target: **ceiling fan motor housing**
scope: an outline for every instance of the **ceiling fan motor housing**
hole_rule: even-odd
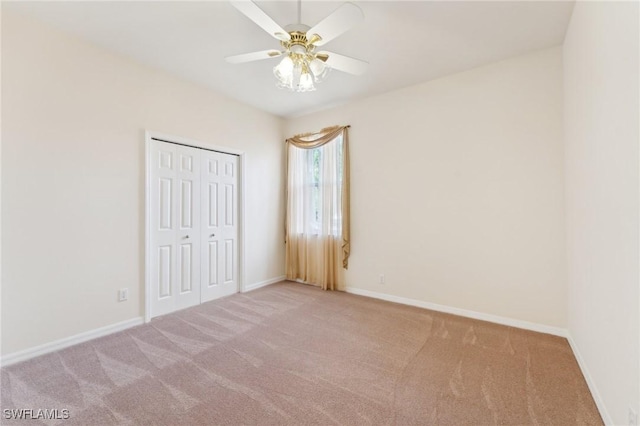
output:
[[[286,49],[292,53],[300,54],[309,53],[313,51],[315,47],[307,38],[306,32],[298,31],[289,31],[290,40],[286,41],[281,41],[282,46]]]

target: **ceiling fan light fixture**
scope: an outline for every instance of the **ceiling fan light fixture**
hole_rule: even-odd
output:
[[[315,90],[315,83],[322,81],[326,76],[329,68],[326,64],[311,54],[300,54],[289,52],[272,71],[277,80],[276,86],[296,92],[306,92]]]

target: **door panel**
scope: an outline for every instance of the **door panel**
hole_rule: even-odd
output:
[[[209,280],[206,286],[214,286],[218,284],[218,241],[211,241],[207,244],[209,245],[208,268],[209,274],[208,272]]]
[[[206,212],[208,218],[209,228],[217,228],[218,224],[218,184],[210,182],[208,185],[209,187],[208,200],[209,204],[208,209]]]
[[[200,199],[200,177],[198,155],[198,149],[152,140],[150,148],[151,158],[157,161],[150,161],[150,236],[150,280],[151,318],[200,303],[200,258],[194,254],[199,253]]]
[[[234,186],[227,184],[225,186],[224,213],[225,211],[225,225],[228,227],[234,227],[234,217],[235,219],[234,212]]]
[[[153,140],[151,144],[150,179],[150,210],[149,214],[150,228],[150,286],[151,316],[156,316],[175,310],[174,287],[177,283],[177,277],[175,260],[176,218],[176,210],[174,189],[176,180],[176,145],[162,144]]]
[[[200,150],[195,148],[177,145],[176,150],[180,165],[177,174],[177,178],[180,183],[180,193],[176,200],[180,214],[180,222],[177,237],[177,242],[180,246],[178,263],[179,267],[179,276],[178,291],[176,291],[176,310],[200,304],[200,261],[199,256],[193,256],[193,253],[199,253],[200,247],[200,164],[199,160]]]
[[[180,212],[181,214],[181,226],[184,230],[192,227],[193,213],[192,207],[193,199],[193,182],[188,180],[182,180],[180,190],[181,208]]]
[[[234,241],[228,238],[225,242],[225,275],[224,273],[225,284],[226,284],[234,280]]]
[[[171,296],[171,285],[172,281],[171,272],[171,257],[172,246],[160,246],[158,252],[159,252],[158,261],[159,259],[157,284],[158,290],[158,297],[161,299],[166,298]]]
[[[193,266],[192,259],[192,244],[182,244],[180,247],[180,258],[179,262],[180,268],[180,294],[191,292],[193,288],[192,271]]]
[[[238,258],[237,239],[238,235],[236,215],[237,211],[237,181],[236,172],[238,161],[237,156],[209,151],[203,151],[203,184],[209,188],[207,193],[202,195],[209,201],[203,208],[203,217],[208,218],[206,225],[202,230],[202,240],[207,242],[210,248],[207,254],[203,253],[202,265],[203,273],[209,279],[202,285],[202,301],[207,301],[238,292],[237,268]]]
[[[164,230],[171,230],[172,202],[172,179],[168,178],[160,178],[159,182],[160,186],[159,203],[159,208],[160,220],[159,229]]]

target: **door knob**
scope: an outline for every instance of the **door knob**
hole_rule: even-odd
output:
[[[189,235],[187,235],[182,238],[186,239],[189,239]]]
[[[211,238],[215,237],[215,234],[211,234],[210,237]]]

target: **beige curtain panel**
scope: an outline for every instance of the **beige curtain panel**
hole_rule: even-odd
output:
[[[344,290],[344,271],[347,267],[350,250],[350,204],[348,130],[349,126],[335,126],[316,133],[304,134],[287,139],[287,201],[285,234],[286,238],[286,277],[290,280],[298,280],[317,285],[326,290]],[[312,181],[310,149],[316,149],[320,151],[319,173],[322,177],[320,184]],[[342,137],[342,144],[337,143],[338,137]]]

